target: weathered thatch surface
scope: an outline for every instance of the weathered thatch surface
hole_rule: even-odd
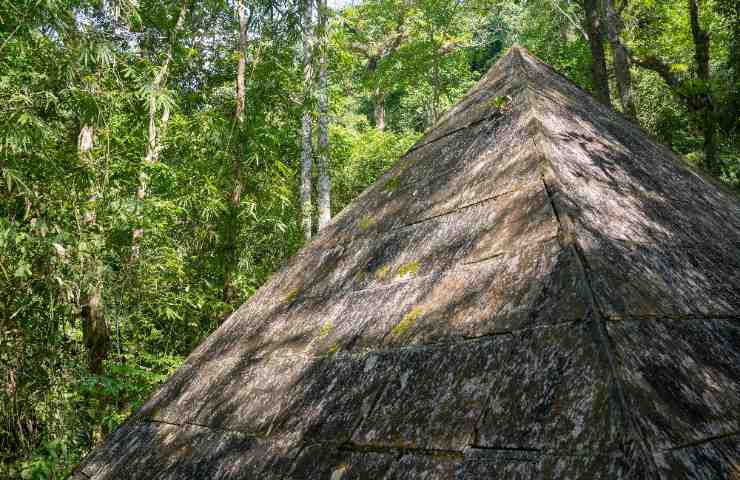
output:
[[[687,167],[672,153],[519,47],[514,47],[391,171],[369,189],[193,353],[165,386],[81,465],[76,476],[93,479],[296,479],[423,478],[428,479],[605,478],[740,479],[740,201]]]

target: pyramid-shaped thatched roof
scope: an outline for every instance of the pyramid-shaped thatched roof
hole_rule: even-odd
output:
[[[685,166],[676,155],[519,47],[515,47],[385,175],[357,199],[198,348],[159,391],[82,464],[75,475],[82,479],[341,479],[740,478],[740,204],[738,198]]]

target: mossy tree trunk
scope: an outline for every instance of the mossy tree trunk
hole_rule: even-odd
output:
[[[717,155],[716,122],[713,99],[710,88],[710,37],[708,32],[701,27],[699,17],[699,0],[688,0],[690,22],[694,46],[694,54],[698,78],[701,86],[695,108],[697,114],[700,120],[704,136],[705,169],[716,175],[721,173],[721,168],[718,162]]]
[[[633,64],[655,72],[662,78],[672,91],[686,106],[689,111],[692,122],[702,133],[704,137],[704,157],[703,168],[715,176],[721,174],[721,166],[717,157],[717,127],[718,121],[711,90],[710,79],[710,36],[701,26],[699,20],[699,4],[697,0],[688,0],[689,16],[694,46],[694,55],[696,78],[688,76],[680,76],[672,69],[670,64],[666,63],[655,55],[649,55],[645,57],[632,57]]]
[[[582,0],[582,5],[585,13],[584,20],[584,27],[591,52],[591,74],[594,92],[593,93],[598,100],[607,106],[611,106],[605,55],[604,46],[605,34],[601,18],[602,18],[598,1],[596,0]]]
[[[326,0],[318,0],[319,57],[318,94],[318,140],[317,164],[318,174],[318,197],[317,201],[318,213],[318,230],[323,229],[331,220],[331,183],[329,169],[329,147],[328,86],[328,23],[327,19],[328,11]]]
[[[110,332],[104,315],[103,296],[103,286],[102,275],[97,260],[93,257],[92,264],[84,266],[90,272],[84,277],[92,279],[89,283],[81,285],[81,295],[80,302],[84,343],[87,350],[88,362],[88,367],[91,372],[97,374],[103,374],[103,363],[107,357],[110,349]],[[91,184],[86,201],[86,206],[83,215],[83,227],[86,232],[96,228],[97,216],[97,199],[99,195],[96,178],[97,174],[97,166],[93,163],[92,150],[94,143],[94,126],[85,123],[81,128],[78,140],[78,151],[81,164],[91,171]]]
[[[314,43],[313,12],[313,0],[303,0],[302,17],[303,76],[303,109],[301,125],[301,222],[306,242],[310,241],[312,234],[312,172],[313,160],[312,127],[313,91],[314,87],[313,74],[313,64],[312,51]]]
[[[629,54],[620,37],[623,28],[620,10],[616,8],[614,0],[605,0],[606,20],[606,25],[607,35],[611,48],[617,86],[620,98],[620,103],[625,114],[636,119],[636,110],[632,93],[632,82],[630,70]],[[622,7],[627,4],[627,0],[623,0]]]
[[[233,282],[234,271],[239,260],[237,252],[238,248],[237,242],[240,229],[239,214],[243,186],[242,171],[242,165],[245,149],[246,136],[244,130],[244,123],[246,96],[245,74],[246,70],[246,51],[248,42],[247,33],[249,21],[244,0],[238,0],[236,5],[239,27],[238,54],[236,84],[236,104],[234,121],[237,140],[234,155],[232,187],[228,205],[228,211],[225,228],[224,277],[223,297],[225,302],[229,303],[235,299],[235,288]]]

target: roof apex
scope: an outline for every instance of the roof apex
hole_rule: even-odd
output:
[[[515,44],[459,103],[454,106],[402,159],[359,197],[201,345],[157,393],[82,464],[79,479],[157,478],[162,480],[259,478],[264,479],[347,478],[533,478],[554,472],[559,478],[730,478],[740,463],[740,286],[740,201],[684,166],[673,153],[522,48]]]

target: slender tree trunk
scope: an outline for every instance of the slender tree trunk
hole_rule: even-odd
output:
[[[688,0],[690,21],[694,45],[694,50],[697,74],[702,84],[702,90],[697,102],[697,112],[700,116],[704,139],[705,168],[716,176],[722,172],[717,158],[716,119],[710,87],[710,69],[709,65],[710,37],[708,33],[702,29],[699,20],[699,9],[698,0]]]
[[[698,76],[703,81],[709,81],[709,56],[710,38],[708,33],[701,28],[699,20],[699,11],[698,0],[688,0],[691,29],[694,42],[694,52]]]
[[[328,44],[328,25],[327,21],[328,9],[326,0],[318,0],[318,16],[320,37],[319,46],[318,109],[318,154],[317,158],[318,176],[318,197],[317,201],[318,213],[318,231],[322,230],[331,220],[331,183],[329,169],[329,132],[328,103],[328,71],[327,66]]]
[[[88,365],[91,372],[97,374],[103,373],[103,362],[107,357],[110,347],[110,333],[104,317],[102,301],[102,285],[98,279],[91,289],[85,296],[82,303],[83,333],[84,342],[88,352]]]
[[[740,1],[734,0],[724,2],[724,14],[733,25],[728,52],[727,66],[731,69],[733,73],[728,100],[723,111],[723,120],[724,128],[730,133],[740,133]]]
[[[302,34],[303,40],[303,71],[304,81],[302,126],[301,177],[301,215],[305,241],[310,241],[312,234],[312,206],[311,195],[312,183],[311,179],[313,159],[312,137],[313,79],[312,50],[314,42],[313,15],[312,0],[303,0]]]
[[[242,165],[244,153],[244,125],[246,90],[245,76],[246,72],[246,52],[248,40],[247,36],[248,22],[245,0],[237,0],[237,11],[239,22],[238,62],[237,66],[235,122],[237,137],[233,168],[233,185],[229,203],[229,209],[225,232],[224,275],[224,282],[223,295],[225,303],[229,303],[236,297],[233,282],[233,273],[238,262],[237,245],[238,234],[240,230],[239,215],[243,185],[242,178]]]
[[[591,72],[594,91],[594,95],[599,101],[608,106],[611,106],[604,48],[604,32],[597,0],[583,0],[583,5],[585,13],[585,22],[584,26],[587,36],[591,52]]]
[[[433,60],[432,83],[432,121],[430,126],[435,125],[440,116],[440,71],[440,60],[436,55]]]
[[[82,165],[95,173],[95,167],[93,163],[91,152],[94,145],[94,129],[92,125],[86,124],[81,128],[78,138],[78,154]],[[96,214],[95,203],[97,199],[97,188],[90,188],[89,196],[87,200],[87,206],[84,211],[83,216],[83,220],[86,225],[96,224]],[[93,180],[93,185],[95,184]]]
[[[733,87],[729,110],[730,125],[729,129],[736,133],[740,133],[740,1],[735,0],[734,24],[733,33],[730,50],[730,64],[733,69]]]
[[[92,264],[92,274],[93,280],[92,285],[83,285],[83,292],[80,303],[83,328],[83,337],[88,355],[88,367],[92,373],[99,374],[103,373],[103,361],[107,358],[110,347],[110,333],[104,315],[102,296],[103,284],[97,264]],[[81,129],[78,139],[78,151],[81,163],[95,174],[97,169],[93,163],[91,151],[94,144],[94,128],[90,125],[84,125]],[[88,196],[87,203],[83,217],[85,230],[94,228],[97,220],[96,211],[96,203],[98,195],[97,183],[94,179]]]
[[[384,131],[386,127],[385,118],[385,94],[381,91],[380,87],[376,87],[373,94],[374,120],[377,131]]]
[[[632,62],[639,66],[653,71],[660,75],[677,97],[683,101],[691,114],[692,122],[702,131],[704,138],[704,159],[703,168],[714,175],[722,174],[722,169],[717,157],[717,129],[719,118],[715,111],[710,82],[710,35],[701,28],[699,17],[699,0],[688,0],[689,16],[694,46],[694,56],[696,72],[699,82],[682,79],[675,74],[670,65],[653,55],[642,58],[633,57]]]
[[[157,124],[157,110],[155,98],[151,95],[148,102],[149,112],[148,139],[145,151],[144,162],[145,167],[156,164],[158,160],[161,147],[161,138],[169,119],[170,112],[168,107],[164,107],[159,123],[159,131]],[[183,27],[188,8],[188,0],[183,0],[181,6],[165,59],[154,80],[153,85],[155,90],[162,88],[166,82],[169,69],[177,36]],[[134,264],[138,261],[141,251],[141,242],[144,236],[144,227],[140,223],[133,229],[132,242],[132,248],[130,263]],[[139,209],[141,209],[143,201],[147,195],[148,179],[145,168],[139,174],[139,184],[136,197]]]
[[[95,226],[97,219],[97,201],[99,194],[96,178],[97,176],[97,168],[94,164],[91,152],[94,144],[94,127],[88,124],[84,124],[81,129],[78,138],[78,152],[81,164],[91,171],[93,179],[92,184],[89,190],[85,208],[83,212],[83,221],[85,226]]]
[[[730,53],[731,57],[730,65],[732,65],[734,73],[734,85],[732,101],[732,112],[734,120],[734,128],[737,129],[740,124],[740,2],[736,1],[735,6],[734,24],[732,41]]]
[[[632,94],[632,82],[630,68],[629,55],[626,48],[622,42],[620,36],[622,29],[622,21],[614,5],[614,0],[605,0],[607,36],[611,47],[617,85],[619,93],[621,105],[624,113],[632,118],[636,118],[636,110]]]
[[[385,94],[380,85],[376,85],[373,89],[372,93],[373,115],[373,121],[374,119],[376,129],[381,132],[385,130]],[[368,76],[370,77],[374,76],[377,70],[377,67],[380,57],[368,56],[368,65],[366,71]]]

